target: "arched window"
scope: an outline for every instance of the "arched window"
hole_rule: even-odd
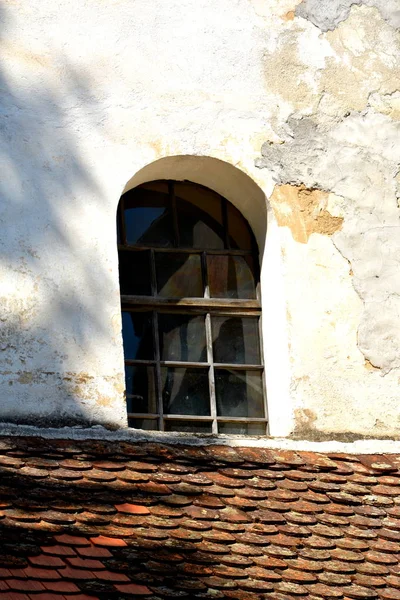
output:
[[[129,425],[136,428],[154,430],[236,434],[265,434],[267,426],[266,403],[260,333],[261,310],[259,284],[258,249],[250,227],[239,211],[227,200],[211,190],[187,181],[155,181],[143,184],[123,194],[119,204],[117,218],[121,299],[126,379],[126,394]]]

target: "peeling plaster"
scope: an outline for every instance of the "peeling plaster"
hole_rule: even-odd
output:
[[[332,237],[335,246],[351,265],[354,286],[364,305],[358,332],[359,347],[366,359],[385,373],[400,366],[400,212],[396,199],[394,180],[400,159],[400,148],[398,142],[400,131],[400,124],[383,115],[371,111],[362,114],[354,113],[340,122],[318,122],[313,118],[289,119],[290,132],[284,144],[264,144],[262,151],[263,157],[257,164],[272,170],[276,179],[280,184],[287,183],[328,190],[341,197],[344,217],[342,228]]]
[[[315,189],[308,189],[304,186],[283,185],[281,186],[276,186],[270,200],[272,206],[274,210],[278,225],[289,227],[295,241],[306,244],[312,232],[330,236],[341,228],[343,221],[343,217],[334,216],[326,209],[328,202],[329,193]]]
[[[313,114],[335,118],[342,118],[349,111],[363,111],[368,105],[372,93],[384,96],[382,102],[375,104],[385,113],[396,110],[396,97],[390,98],[399,88],[400,35],[384,21],[377,9],[364,6],[355,6],[346,21],[341,22],[335,30],[322,33],[309,22],[302,20],[295,20],[289,28],[276,34],[267,44],[268,50],[264,56],[264,71],[266,91],[279,96],[280,102],[278,110],[280,118],[285,120],[291,115],[311,116]],[[284,137],[284,126],[281,122],[279,133]]]
[[[335,30],[340,23],[346,20],[349,16],[351,8],[356,5],[358,6],[364,4],[365,6],[374,7],[378,9],[382,16],[392,27],[396,28],[400,27],[400,6],[398,0],[304,0],[296,7],[296,16],[302,17],[310,21],[322,31]]]

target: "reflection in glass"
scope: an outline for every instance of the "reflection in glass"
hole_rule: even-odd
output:
[[[212,326],[213,352],[214,362],[219,363],[244,364],[261,364],[258,324],[258,317],[220,317],[212,316],[211,320]]]
[[[227,202],[229,242],[231,248],[235,249],[248,250],[252,250],[252,233],[249,225],[240,212],[232,204]]]
[[[128,412],[143,413],[157,413],[156,391],[155,386],[154,367],[150,366],[134,365],[136,366],[125,365],[126,396]]]
[[[119,251],[119,267],[120,289],[122,295],[151,295],[150,270],[150,253],[147,251]]]
[[[178,253],[156,253],[155,258],[158,295],[162,297],[176,298],[191,297],[203,297],[203,287],[201,269],[201,261],[199,255]]]
[[[215,369],[215,377],[217,412],[218,416],[249,417],[264,417],[264,409],[262,389],[262,379],[261,372],[255,371],[232,370],[226,369]]]
[[[147,430],[158,430],[158,420],[156,419],[145,419],[133,418],[129,418],[128,421],[128,426],[133,428]]]
[[[199,186],[194,186],[187,183],[175,183],[175,189],[180,239],[180,246],[185,247],[211,249],[224,249],[224,231],[222,221],[221,199],[218,195]]]
[[[173,245],[173,232],[171,212],[169,206],[168,196],[165,194],[140,188],[137,188],[124,194],[124,214],[125,218],[126,240],[128,244],[149,245],[167,247]]]
[[[165,420],[165,431],[193,432],[202,433],[212,433],[212,426],[211,422],[191,421],[183,421],[177,420],[175,421],[167,419],[169,420]]]
[[[205,328],[205,320],[204,316],[177,315],[171,314],[159,314],[158,318],[160,341],[160,352],[161,360],[166,361],[177,361],[204,362],[207,358]]]
[[[223,422],[218,422],[218,432],[222,434],[245,435],[266,435],[266,423],[259,422],[251,423]]]
[[[208,370],[196,368],[172,368],[161,367],[163,405],[165,414],[181,414],[210,416],[210,411],[209,391],[208,382]]]
[[[254,262],[251,256],[236,256],[208,255],[207,259],[208,277],[211,297],[218,298],[251,299],[256,298],[256,288],[254,270]]]
[[[122,311],[122,327],[123,343],[125,359],[139,360],[154,359],[153,346],[152,317],[150,313]]]

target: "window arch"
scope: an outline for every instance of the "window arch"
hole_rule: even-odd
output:
[[[227,200],[210,189],[188,181],[159,180],[143,184],[123,194],[119,203],[117,217],[119,261],[128,420],[131,427],[153,430],[262,435],[266,433],[267,419],[260,328],[261,309],[259,283],[258,248],[250,227],[239,211]]]

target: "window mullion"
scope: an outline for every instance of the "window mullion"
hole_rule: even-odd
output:
[[[211,318],[210,313],[207,313],[205,321],[206,331],[207,355],[207,361],[209,364],[209,381],[210,403],[210,412],[213,419],[212,426],[212,434],[218,434],[217,413],[216,406],[215,385],[215,381],[213,361],[212,342],[211,322]]]
[[[207,361],[209,365],[209,383],[210,405],[210,413],[213,420],[212,423],[212,433],[217,435],[218,429],[215,390],[215,383],[213,361],[212,342],[211,319],[210,313],[207,312],[205,320],[207,353]],[[207,262],[207,257],[206,252],[202,252],[202,269],[204,289],[204,298],[210,298],[210,293],[208,281]]]
[[[156,362],[155,368],[156,370],[156,377],[157,399],[158,403],[159,423],[159,427],[160,431],[164,431],[163,405],[162,392],[161,368],[160,363],[160,346],[159,342],[158,321],[158,316],[155,310],[152,314],[153,322],[153,326],[154,346]]]

